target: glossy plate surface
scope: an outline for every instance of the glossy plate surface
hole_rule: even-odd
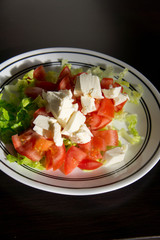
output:
[[[160,156],[160,150],[159,145],[160,139],[159,128],[160,116],[159,112],[160,98],[159,94],[155,87],[139,72],[132,67],[125,63],[112,57],[96,52],[84,49],[68,48],[46,48],[25,53],[12,58],[1,64],[1,92],[3,92],[4,86],[13,82],[15,79],[20,78],[28,71],[42,64],[43,64],[47,71],[53,69],[60,67],[60,59],[66,59],[75,67],[82,67],[86,69],[90,67],[99,65],[104,68],[111,65],[115,68],[115,72],[119,74],[126,66],[130,71],[126,74],[125,79],[133,86],[140,83],[144,89],[144,93],[139,105],[128,104],[126,110],[131,113],[138,113],[138,123],[137,128],[144,140],[139,144],[132,146],[130,146],[123,163],[117,164],[109,168],[102,167],[92,172],[84,172],[78,169],[74,170],[70,175],[64,176],[58,169],[56,172],[50,171],[42,171],[31,168],[27,166],[21,166],[15,163],[11,163],[6,160],[6,154],[11,153],[12,152],[12,148],[0,142],[0,166],[1,170],[13,178],[20,182],[33,187],[50,192],[71,195],[88,195],[109,192],[124,187],[136,181],[145,175],[149,171],[150,171],[159,160]]]

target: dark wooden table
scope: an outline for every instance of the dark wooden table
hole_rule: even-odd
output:
[[[160,15],[159,1],[137,0],[131,1],[117,0],[58,0],[22,0],[0,0],[0,62],[21,53],[31,50],[49,47],[75,47],[93,50],[101,52],[119,59],[133,66],[143,74],[159,89],[159,69]],[[0,233],[1,239],[93,239],[119,239],[141,237],[151,237],[160,235],[160,166],[158,163],[148,174],[138,181],[126,187],[116,191],[104,194],[82,197],[60,195],[46,192],[29,187],[14,180],[2,172],[0,174]]]

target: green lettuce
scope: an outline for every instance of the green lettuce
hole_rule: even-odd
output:
[[[127,114],[124,119],[124,120],[126,123],[128,130],[126,131],[123,127],[119,132],[119,134],[126,140],[131,144],[135,144],[140,142],[141,138],[141,137],[138,132],[136,128],[137,123],[138,119],[137,118],[137,114]]]
[[[13,103],[9,103],[5,100],[1,99],[0,102],[0,139],[5,143],[11,142],[11,136],[15,134],[18,134],[23,131],[30,127],[31,121],[33,117],[33,113],[35,112],[38,107],[37,103],[29,98],[24,98],[20,101],[18,107],[17,104],[18,100],[19,99],[15,98]]]
[[[44,164],[44,159],[42,159],[42,160],[38,162],[39,161],[33,161],[26,157],[22,155],[18,154],[17,153],[17,157],[14,156],[10,154],[7,155],[7,160],[11,162],[16,162],[20,165],[26,165],[31,167],[34,168],[41,170],[44,170],[45,169]]]

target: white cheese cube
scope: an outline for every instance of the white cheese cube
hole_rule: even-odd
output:
[[[78,96],[90,94],[89,95],[94,98],[101,99],[103,98],[101,90],[100,82],[99,77],[91,74],[86,74],[84,73],[77,77],[74,91],[74,95],[78,97]]]
[[[91,137],[93,136],[92,134],[86,125],[87,124],[82,124],[77,132],[72,133],[69,137],[72,142],[80,144],[84,144],[91,141]]]
[[[118,96],[114,98],[114,105],[116,106],[122,103],[128,99],[129,99],[129,98],[127,94],[119,93],[119,95]]]
[[[43,97],[47,102],[48,103],[47,110],[52,113],[55,118],[58,118],[63,108],[71,108],[72,106],[73,99],[72,98],[72,94],[71,90],[61,90],[57,92],[53,91],[43,92],[42,95]]]
[[[121,87],[116,87],[114,88],[106,89],[102,89],[102,91],[105,97],[110,99],[118,97],[119,93],[120,95]]]
[[[33,122],[35,125],[43,129],[50,130],[52,126],[52,124],[56,122],[57,120],[54,118],[42,115],[38,115],[34,121]]]
[[[82,110],[83,114],[87,115],[85,114],[92,112],[96,110],[95,101],[95,99],[87,95],[83,96],[81,96],[81,97]]]
[[[36,125],[35,125],[33,129],[35,132],[42,136],[46,138],[51,139],[53,138],[53,131],[51,130],[47,130],[40,127]]]
[[[78,131],[81,125],[84,124],[84,123],[86,119],[86,118],[80,111],[77,111],[73,112],[73,113],[70,118],[62,132],[62,134],[67,135],[74,132]]]
[[[53,139],[55,143],[56,146],[62,146],[63,142],[63,139],[61,135],[61,126],[56,122],[55,124],[54,122],[53,128],[54,136],[53,134]]]
[[[59,115],[57,119],[57,120],[61,125],[63,128],[64,128],[73,112],[78,110],[78,104],[72,104],[72,107],[69,108],[65,108],[67,107],[61,109],[59,113]]]
[[[117,147],[109,150],[105,152],[103,158],[104,166],[107,167],[112,165],[123,161],[125,156],[126,150],[127,152],[127,147],[125,146],[123,147]]]

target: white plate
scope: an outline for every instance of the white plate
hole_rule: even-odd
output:
[[[159,111],[160,97],[158,92],[152,84],[139,72],[132,67],[125,63],[112,57],[96,52],[88,50],[72,48],[48,48],[28,52],[17,56],[10,59],[1,64],[1,92],[6,84],[10,84],[16,79],[22,76],[31,69],[43,64],[47,70],[57,68],[60,64],[59,59],[68,59],[68,61],[72,63],[73,67],[82,67],[86,68],[97,65],[104,67],[112,64],[117,72],[121,72],[126,66],[129,70],[125,78],[132,86],[139,83],[143,86],[144,94],[139,105],[128,104],[128,110],[129,112],[138,114],[138,124],[137,128],[144,139],[141,143],[130,147],[123,163],[114,165],[112,168],[107,168],[103,167],[91,172],[84,172],[78,169],[72,172],[69,176],[64,176],[58,169],[56,172],[50,171],[41,171],[33,169],[27,166],[21,166],[16,163],[11,163],[6,160],[6,155],[12,150],[1,142],[0,143],[0,155],[1,157],[0,166],[3,172],[4,172],[13,178],[27,185],[43,190],[56,193],[72,195],[88,195],[109,192],[124,187],[138,180],[151,170],[158,161],[160,156],[159,144],[160,136],[159,130],[160,116]]]

